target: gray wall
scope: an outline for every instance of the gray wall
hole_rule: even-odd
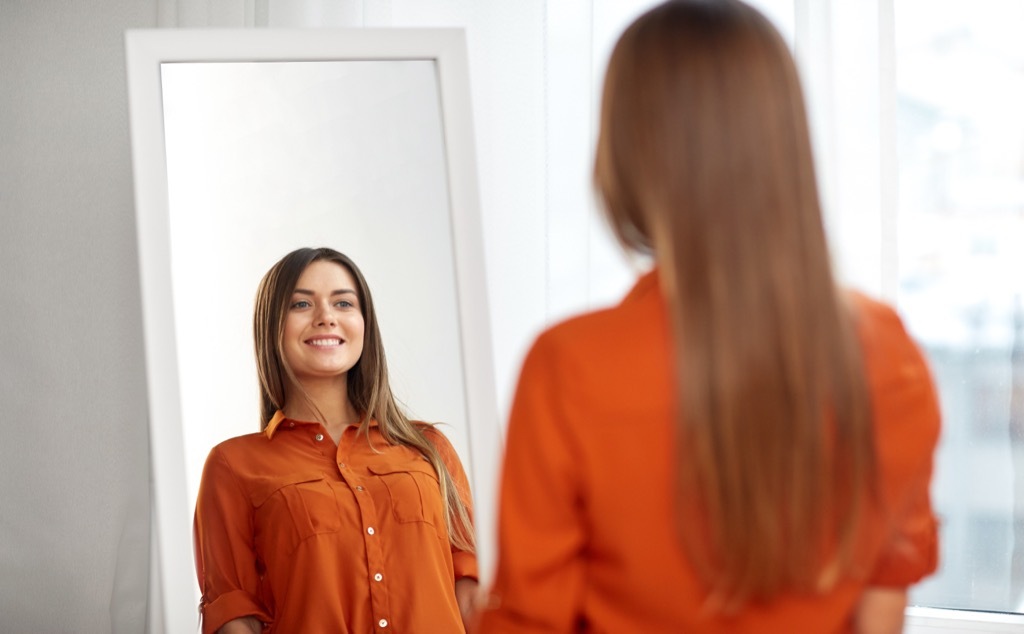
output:
[[[123,46],[124,28],[156,26],[157,0],[105,0],[101,2],[42,0],[0,0],[0,319],[0,400],[4,407],[0,430],[0,632],[141,632],[146,629],[149,568],[149,472],[144,363],[130,161]]]

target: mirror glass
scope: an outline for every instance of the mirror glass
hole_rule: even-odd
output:
[[[252,341],[252,314],[257,286],[265,271],[294,248],[328,246],[347,254],[361,267],[374,297],[394,392],[412,418],[440,424],[459,454],[474,490],[481,569],[488,573],[494,484],[500,437],[494,388],[471,133],[465,41],[461,31],[437,29],[320,29],[309,31],[129,31],[126,41],[149,397],[156,542],[155,579],[167,631],[194,631],[198,594],[191,549],[192,513],[205,458],[215,444],[230,437],[258,431],[258,388]]]
[[[262,275],[284,254],[300,246],[330,246],[351,256],[364,272],[376,303],[394,388],[413,418],[448,423],[443,429],[468,461],[465,404],[444,147],[435,67],[433,61],[328,61],[237,63],[166,63],[161,66],[168,182],[171,264],[189,507],[193,506],[205,457],[212,445],[231,436],[258,431],[257,377],[253,358],[252,315],[256,287]]]

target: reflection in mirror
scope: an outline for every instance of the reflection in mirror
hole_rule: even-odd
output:
[[[257,376],[254,363],[251,323],[255,290],[262,274],[285,253],[302,246],[332,246],[353,258],[365,272],[375,296],[396,391],[413,418],[446,422],[446,434],[469,463],[453,253],[450,233],[444,152],[436,77],[433,61],[323,61],[286,63],[179,63],[162,65],[167,158],[171,259],[175,317],[189,506],[193,507],[203,464],[210,448],[222,439],[258,430]]]
[[[394,390],[412,418],[441,423],[470,475],[480,515],[487,516],[490,500],[480,500],[480,491],[491,493],[498,438],[472,165],[465,70],[444,54],[381,53],[382,42],[446,42],[449,49],[464,50],[460,33],[449,31],[402,40],[398,32],[373,40],[374,52],[337,54],[337,40],[296,55],[296,45],[307,33],[246,32],[235,48],[197,35],[170,46],[167,33],[135,32],[128,36],[130,91],[151,411],[152,442],[163,598],[169,631],[179,609],[194,615],[197,596],[188,532],[203,464],[210,447],[225,439],[259,430],[257,381],[252,344],[252,310],[258,280],[282,255],[300,246],[331,246],[357,261],[373,291]],[[481,555],[486,559],[489,539],[481,535]],[[192,593],[180,592],[183,581]]]

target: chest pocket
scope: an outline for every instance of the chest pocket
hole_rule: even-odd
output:
[[[256,548],[261,555],[270,556],[292,553],[301,541],[316,534],[331,533],[341,530],[342,517],[335,491],[320,472],[301,472],[260,479],[251,489],[250,498],[254,508]]]
[[[430,463],[422,459],[369,466],[369,471],[380,478],[387,489],[390,498],[393,515],[398,522],[427,522],[440,531],[445,526],[439,481],[436,473]]]

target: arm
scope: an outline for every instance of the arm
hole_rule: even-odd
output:
[[[480,604],[480,596],[477,561],[475,553],[458,550],[453,547],[452,552],[456,598],[464,625],[469,629]],[[468,479],[457,453],[447,438],[435,427],[428,427],[424,434],[435,447],[449,472],[469,515],[471,522],[473,508]]]
[[[263,627],[262,623],[257,618],[249,616],[232,620],[226,623],[219,629],[217,634],[261,634]]]
[[[262,631],[262,622],[269,622],[272,618],[257,598],[259,583],[256,562],[252,506],[236,475],[221,451],[215,448],[207,459],[200,485],[194,521],[194,546],[198,581],[203,595],[202,612],[203,634]]]
[[[579,607],[584,587],[586,528],[582,492],[579,442],[574,438],[571,427],[572,414],[560,378],[574,375],[565,367],[566,359],[553,348],[550,337],[542,336],[531,350],[524,362],[509,419],[501,482],[498,524],[499,551],[496,576],[487,608],[481,614],[481,629],[489,634],[503,632],[576,632]]]
[[[425,437],[433,444],[449,473],[452,481],[465,508],[469,517],[471,531],[473,518],[473,507],[470,487],[468,479],[458,455],[451,443],[443,433],[435,427],[431,426],[424,430]],[[457,581],[464,578],[478,579],[478,566],[475,552],[459,550],[453,547],[451,551],[453,560],[454,578]]]
[[[883,369],[873,387],[881,499],[888,521],[888,528],[868,584],[855,609],[854,618],[855,631],[859,634],[885,634],[902,632],[908,587],[935,571],[938,561],[938,523],[932,507],[930,492],[934,453],[939,438],[941,414],[935,387],[923,355],[909,336],[895,312],[886,307],[881,311],[874,334],[878,344],[875,350],[875,366]]]
[[[455,581],[455,592],[457,601],[464,626],[469,631],[482,601],[478,581],[470,577],[463,577]]]
[[[927,474],[923,474],[919,481],[915,482],[904,516],[888,540],[873,576],[855,608],[854,623],[856,634],[900,634],[903,630],[904,612],[907,605],[907,587],[934,571],[937,566],[937,523],[931,509]]]
[[[873,587],[867,589],[863,594],[856,608],[854,619],[854,631],[858,634],[900,634],[903,630],[904,613],[907,603],[907,591],[902,588],[891,588]]]

